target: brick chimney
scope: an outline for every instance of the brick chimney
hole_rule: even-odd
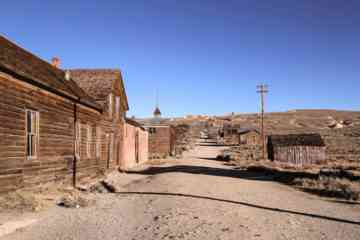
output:
[[[51,63],[54,67],[59,68],[60,68],[60,59],[58,57],[54,57],[51,59]]]

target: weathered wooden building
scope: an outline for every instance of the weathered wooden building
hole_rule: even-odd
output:
[[[219,131],[219,136],[218,141],[222,144],[229,146],[244,145],[260,145],[261,143],[261,135],[259,131],[255,128],[243,128],[238,126],[226,125]]]
[[[121,158],[123,149],[124,139],[123,141],[124,136],[125,118],[126,112],[129,108],[122,76],[120,70],[116,69],[72,69],[69,70],[71,77],[78,85],[82,89],[91,97],[92,97],[99,106],[101,106],[102,113],[99,121],[99,125],[102,126],[102,131],[103,137],[102,142],[104,142],[103,150],[104,154],[101,155],[101,161],[104,165],[105,168],[113,168],[125,163]]]
[[[298,165],[302,165],[315,164],[323,162],[326,160],[325,148],[325,144],[320,134],[292,134],[288,135],[272,135],[268,137],[268,149],[269,159],[276,161]]]
[[[243,144],[252,146],[257,145],[262,145],[261,134],[256,128],[241,128],[238,130],[239,138],[239,143],[240,145]]]
[[[80,173],[86,171],[88,176],[96,174],[98,162],[95,152],[94,144],[96,144],[94,131],[101,116],[101,108],[62,70],[38,58],[5,38],[0,36],[0,158],[0,191],[5,191],[50,180],[63,179],[71,173]],[[87,123],[81,126],[80,122]]]
[[[15,44],[4,37],[0,36],[0,192],[54,180],[70,180],[74,183],[78,180],[92,178],[109,168],[113,168],[120,165],[123,148],[123,137],[125,121],[125,113],[128,109],[128,103],[120,70],[70,70],[64,71],[59,68],[59,59],[53,59],[53,65],[46,62]]]

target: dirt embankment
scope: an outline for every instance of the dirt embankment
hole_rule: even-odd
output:
[[[310,193],[326,197],[340,198],[342,199],[355,201],[360,200],[360,166],[355,167],[354,165],[349,166],[339,165],[312,165],[301,167],[265,160],[256,161],[252,160],[239,160],[235,161],[230,158],[227,158],[226,165],[234,166],[236,169],[248,172],[260,173],[269,176],[274,180],[294,187]]]

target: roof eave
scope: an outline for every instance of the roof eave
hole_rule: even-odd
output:
[[[98,111],[102,112],[102,109],[94,104],[87,101],[82,100],[81,98],[76,96],[54,88],[35,80],[20,74],[10,69],[5,67],[4,65],[0,65],[0,71],[1,71],[19,80],[40,88],[46,91],[50,92],[67,99],[77,103],[80,103],[85,106],[89,107]]]

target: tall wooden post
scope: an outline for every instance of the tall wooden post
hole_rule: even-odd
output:
[[[263,84],[257,86],[257,93],[259,93],[261,97],[261,129],[262,145],[263,159],[266,159],[266,149],[265,144],[266,142],[264,128],[264,111],[265,113],[264,104],[264,96],[267,92],[268,94],[268,86]]]
[[[77,152],[77,146],[76,148],[77,140],[76,136],[77,134],[77,115],[77,105],[75,102],[74,107],[74,147],[73,152],[74,150],[73,159],[73,170],[72,183],[74,188],[76,188],[76,184],[77,184],[76,180],[77,176],[77,157],[78,159]]]

